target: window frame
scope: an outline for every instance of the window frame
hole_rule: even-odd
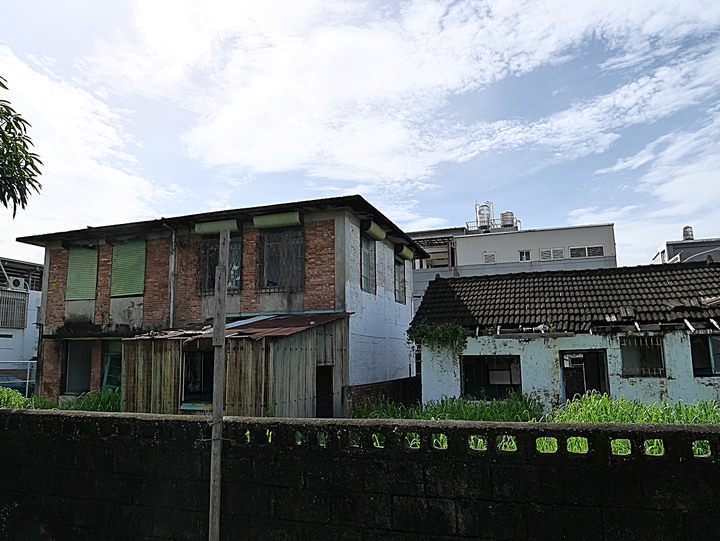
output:
[[[276,292],[288,292],[295,293],[304,291],[305,273],[305,256],[306,244],[303,226],[293,226],[289,227],[261,229],[259,243],[260,250],[259,269],[260,290],[265,293]],[[274,277],[276,272],[278,280],[270,283],[268,278]],[[274,267],[270,266],[271,261],[275,263]],[[269,257],[277,258],[275,260],[269,259]]]
[[[720,377],[720,335],[714,334],[702,334],[700,335],[691,335],[690,338],[692,368],[694,377]],[[702,359],[697,358],[702,355]]]
[[[181,397],[180,396],[181,405],[188,404],[212,404],[213,398],[214,374],[214,351],[211,349],[199,349],[201,350],[183,351],[182,362]],[[191,382],[194,384],[199,384],[199,389],[189,391],[193,393],[198,393],[199,396],[188,397],[188,361],[190,360],[196,364],[199,360],[200,367],[199,371],[194,371],[196,375],[200,378],[199,382]]]
[[[65,300],[69,301],[80,300],[95,300],[97,291],[98,256],[98,248],[94,247],[68,247],[68,256],[65,291]]]
[[[407,302],[406,269],[405,260],[396,256],[394,259],[393,267],[394,273],[394,293],[396,302],[402,304],[406,304]]]
[[[367,293],[376,294],[377,280],[376,276],[377,274],[377,255],[376,240],[366,235],[361,234],[360,239],[360,282],[361,290]]]
[[[628,336],[620,337],[620,349],[622,378],[643,378],[647,377],[656,378],[662,378],[667,377],[665,364],[664,343],[663,335],[650,335],[648,336]],[[628,362],[631,360],[637,360],[637,368],[628,366]],[[654,359],[649,358],[654,355],[659,355],[659,363]]]
[[[504,398],[510,391],[519,394],[522,390],[522,369],[520,356],[514,355],[464,355],[461,360],[460,380],[461,386],[461,396],[465,398],[478,399]],[[510,383],[490,383],[494,373],[501,372],[507,372]],[[470,395],[471,389],[482,396]],[[507,367],[498,367],[498,363],[507,363]],[[473,380],[472,385],[468,385],[471,376]],[[514,365],[517,370],[512,370]],[[490,366],[491,362],[495,366]],[[478,392],[482,388],[482,393]]]
[[[201,261],[202,275],[200,287],[200,293],[205,296],[210,296],[215,294],[215,274],[219,258],[219,237],[202,237]],[[228,276],[227,293],[231,295],[239,293],[242,288],[242,277],[243,249],[242,234],[238,233],[230,236],[227,276]]]
[[[529,249],[521,249],[523,250],[518,250],[519,260],[521,262],[527,262],[532,261],[531,250]]]
[[[66,350],[64,384],[64,394],[73,395],[78,395],[90,391],[92,383],[92,370],[93,342],[84,340],[68,340]],[[83,367],[77,368],[78,363],[87,364],[87,384],[79,387],[70,386],[71,373],[85,368]],[[77,348],[85,349],[85,351],[71,351]],[[82,374],[83,383],[86,375]],[[80,379],[75,377],[74,380]],[[86,356],[86,358],[79,358]]]
[[[144,291],[147,257],[147,244],[144,239],[128,240],[112,244],[112,251],[110,293],[110,298],[125,297],[135,297],[144,295]]]

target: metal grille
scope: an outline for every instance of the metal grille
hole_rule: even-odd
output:
[[[259,260],[259,271],[260,287],[265,291],[299,292],[304,290],[304,243],[303,230],[299,227],[289,229],[283,229],[263,230],[261,234],[261,252]]]
[[[622,375],[625,377],[665,377],[665,371],[663,355],[663,340],[662,336],[640,336],[638,337],[622,337],[620,341],[622,360]]]
[[[198,264],[198,285],[200,293],[204,295],[213,295],[215,288],[215,274],[219,259],[219,239],[215,238],[208,238],[202,240],[199,254],[200,260]],[[239,235],[238,237],[231,237],[229,247],[228,274],[228,292],[238,292],[241,288],[242,250],[242,239]]]
[[[25,328],[26,324],[28,308],[28,294],[22,291],[0,290],[0,327],[11,328],[17,328],[21,329]]]

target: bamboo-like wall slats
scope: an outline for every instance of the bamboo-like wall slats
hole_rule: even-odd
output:
[[[285,417],[311,417],[315,416],[316,390],[316,366],[333,366],[333,402],[336,415],[340,414],[342,388],[348,384],[347,319],[341,319],[287,336],[280,337],[270,336],[257,340],[246,338],[228,338],[226,348],[226,414],[241,416],[275,415]],[[182,340],[157,338],[123,341],[123,407],[126,412],[176,413],[180,412],[183,353]]]

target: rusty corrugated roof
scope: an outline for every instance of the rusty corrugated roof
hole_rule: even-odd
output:
[[[298,314],[257,316],[249,318],[242,318],[229,323],[225,331],[226,338],[248,338],[256,340],[266,337],[281,337],[288,336],[350,316],[349,312],[339,312],[337,313]],[[213,337],[213,327],[207,326],[200,329],[178,329],[163,331],[154,331],[137,336],[131,339],[181,339],[192,340]]]

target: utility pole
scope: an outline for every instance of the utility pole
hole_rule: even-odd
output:
[[[215,311],[213,327],[214,372],[213,387],[213,407],[211,441],[210,486],[209,509],[209,541],[220,541],[221,481],[221,475],[223,420],[223,412],[225,404],[225,340],[226,318],[227,274],[229,255],[229,245],[230,233],[228,229],[224,229],[220,232],[218,250],[218,263],[215,276]]]

